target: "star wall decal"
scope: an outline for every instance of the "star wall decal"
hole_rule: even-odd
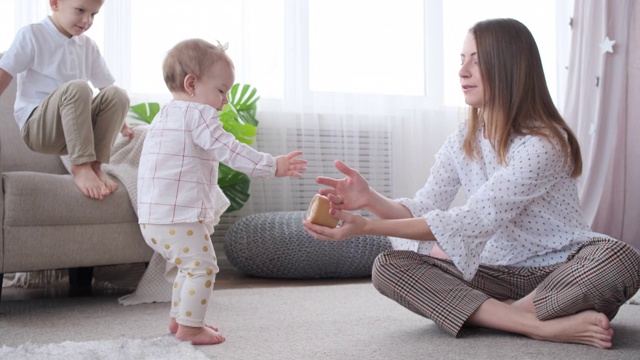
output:
[[[607,37],[600,43],[600,47],[601,53],[605,54],[606,52],[613,53],[613,45],[617,42],[614,40],[610,40],[607,35]]]

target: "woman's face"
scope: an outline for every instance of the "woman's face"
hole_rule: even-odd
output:
[[[472,33],[468,33],[464,41],[461,56],[461,67],[459,73],[461,86],[465,99],[465,103],[473,107],[482,108],[484,104],[484,91],[480,69],[478,63],[478,58],[475,39]]]

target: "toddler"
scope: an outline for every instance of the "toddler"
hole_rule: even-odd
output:
[[[138,177],[138,215],[142,233],[148,245],[179,268],[173,286],[169,329],[178,339],[198,345],[220,343],[225,340],[216,327],[204,323],[206,312],[218,267],[210,236],[221,215],[230,203],[217,184],[219,162],[222,162],[253,177],[300,177],[307,161],[298,157],[303,153],[296,151],[277,157],[257,151],[235,139],[234,135],[225,131],[217,114],[227,102],[227,94],[235,80],[233,63],[222,48],[199,39],[181,41],[167,53],[163,66],[164,79],[174,99],[163,107],[149,127],[141,154]]]

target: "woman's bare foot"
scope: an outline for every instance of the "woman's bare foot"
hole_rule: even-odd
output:
[[[589,345],[607,349],[612,347],[613,330],[610,326],[609,320],[604,314],[589,310],[568,316],[542,321],[537,318],[532,300],[536,293],[532,293],[521,299],[510,304],[493,299],[486,300],[467,320],[467,324],[525,335],[533,339],[564,343],[575,343]]]
[[[94,171],[90,162],[78,165],[73,165],[71,169],[72,177],[75,183],[84,195],[93,199],[103,200],[105,196],[110,194],[111,192],[104,182],[100,180]]]
[[[179,325],[174,317],[170,319],[169,329],[172,334],[176,334],[176,333],[178,330]],[[218,328],[211,324],[205,323],[205,325],[204,326],[209,328],[215,331],[218,331]]]
[[[613,330],[610,326],[609,320],[605,314],[590,310],[588,310],[573,315],[541,322],[537,334],[532,334],[531,338],[542,340],[564,343],[574,343],[590,345],[605,349],[608,349],[612,347]]]
[[[609,320],[604,314],[593,311],[585,311],[573,315],[544,321],[539,321],[536,316],[536,320],[541,324],[540,333],[530,337],[542,340],[585,344],[603,348],[612,348],[612,342],[613,330],[610,326]],[[534,300],[536,295],[536,289],[526,296],[512,303],[511,306],[531,314],[535,314]]]
[[[181,325],[179,325],[176,334],[176,338],[182,341],[190,341],[194,345],[209,345],[218,344],[224,342],[225,338],[218,332],[207,326],[201,327],[192,327]]]
[[[113,192],[118,188],[118,184],[109,177],[101,168],[101,163],[100,163],[96,161],[91,163],[91,167],[96,175],[104,184],[111,194]]]

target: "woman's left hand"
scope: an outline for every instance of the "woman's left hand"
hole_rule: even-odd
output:
[[[337,241],[364,234],[363,232],[366,225],[370,220],[365,218],[360,215],[332,208],[331,211],[331,215],[341,220],[341,223],[335,228],[328,227],[314,224],[306,220],[302,221],[305,231],[315,238],[321,240],[332,240]]]

